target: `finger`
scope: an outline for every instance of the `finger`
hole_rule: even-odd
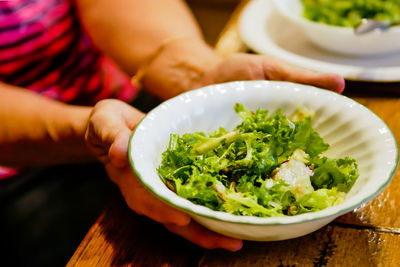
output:
[[[109,150],[108,156],[112,165],[117,168],[122,168],[127,166],[129,162],[128,157],[128,152],[129,140],[132,132],[128,129],[123,129],[117,135]]]
[[[133,205],[135,209],[139,210],[143,214],[158,222],[163,223],[176,224],[174,225],[185,226],[190,223],[191,219],[189,215],[177,209],[170,206],[156,197],[145,188],[141,184],[139,188],[136,193],[140,194],[140,199],[137,199]]]
[[[90,121],[93,126],[95,134],[101,137],[102,141],[110,146],[114,141],[117,135],[122,131],[127,129],[132,131],[136,126],[139,121],[143,118],[144,114],[131,106],[119,100],[114,100],[108,99],[100,102],[95,106],[93,114]]]
[[[179,226],[171,224],[165,224],[165,227],[170,231],[177,234],[194,243],[202,247],[207,249],[211,249],[220,248],[232,251],[237,251],[241,249],[243,245],[242,240],[221,235],[211,231],[207,229],[193,221],[189,225],[185,226]]]
[[[122,168],[128,165],[128,151],[129,141],[133,130],[140,121],[144,116],[144,114],[137,110],[129,107],[122,115],[124,123],[119,122],[120,125],[114,127],[119,127],[119,131],[114,140],[109,150],[109,155],[111,163],[116,167]]]
[[[292,80],[294,82],[313,85],[317,87],[324,88],[338,93],[342,93],[343,92],[345,87],[345,83],[344,79],[340,76],[335,74],[318,74],[306,71],[303,72],[294,74],[293,75]]]
[[[131,132],[140,120],[143,118],[144,114],[125,103],[117,100],[102,100],[95,107],[90,118],[87,131],[85,137],[86,142],[94,154],[99,158],[101,162],[106,163],[111,160],[117,166],[121,167],[126,166],[128,161],[127,152],[128,145]]]
[[[276,66],[275,70],[277,78],[279,79],[299,83],[313,85],[317,87],[323,88],[337,92],[342,93],[344,89],[345,85],[345,81],[340,75],[327,73],[319,73],[299,68],[285,63],[272,60],[274,66]],[[271,75],[271,66],[264,68],[266,79]],[[274,80],[272,76],[271,79]],[[273,77],[274,75],[272,72]]]
[[[170,206],[163,202],[147,190],[136,177],[129,166],[122,169],[116,168],[111,164],[106,164],[106,169],[109,176],[118,186],[128,206],[137,213],[144,215],[160,223],[171,223],[182,226],[188,225],[191,219],[189,215]]]
[[[162,202],[158,199],[155,199],[154,202],[149,199],[147,205],[143,205],[141,209],[145,210],[145,215],[158,222],[162,223],[173,224],[182,227],[186,226],[190,224],[191,219],[189,215],[174,208]]]

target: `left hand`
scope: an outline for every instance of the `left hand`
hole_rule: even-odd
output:
[[[185,39],[179,40],[179,39],[164,46],[160,53],[150,61],[143,79],[145,87],[154,94],[164,99],[167,99],[189,90],[212,84],[240,80],[263,80],[286,81],[311,85],[341,93],[344,89],[345,83],[343,78],[336,74],[328,74],[318,73],[296,67],[286,63],[279,59],[265,55],[259,55],[244,53],[237,53],[225,58],[220,57],[215,51],[204,43],[198,40]]]
[[[318,73],[295,67],[286,63],[279,59],[264,55],[247,54],[243,53],[237,53],[225,59],[205,73],[199,83],[203,85],[239,80],[261,80],[286,81],[311,85],[341,93],[343,92],[345,84],[344,79],[338,75],[334,74],[328,74]]]

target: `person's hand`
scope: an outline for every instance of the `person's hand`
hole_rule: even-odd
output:
[[[343,92],[345,85],[344,79],[340,76],[335,74],[322,74],[295,67],[280,60],[266,55],[258,55],[242,53],[237,53],[223,60],[207,71],[204,74],[200,80],[194,83],[194,87],[201,85],[201,86],[215,83],[219,83],[237,80],[263,80],[286,81],[311,85],[341,93]]]
[[[310,71],[296,67],[286,63],[279,59],[269,56],[244,53],[237,53],[225,58],[220,57],[217,53],[202,41],[190,39],[178,39],[165,45],[155,58],[152,59],[146,67],[143,81],[145,88],[161,98],[167,99],[189,90],[212,84],[240,80],[264,80],[287,81],[311,85],[341,93],[344,89],[345,83],[343,78],[335,74],[323,74]]]
[[[90,149],[105,166],[107,172],[111,180],[117,184],[128,206],[135,212],[146,216],[165,225],[167,229],[205,248],[222,248],[235,251],[241,248],[242,241],[217,234],[206,229],[192,221],[188,215],[162,202],[148,191],[135,176],[128,163],[128,144],[130,136],[136,126],[144,116],[143,113],[123,102],[118,100],[103,100],[96,104],[90,116],[85,137],[87,145]]]

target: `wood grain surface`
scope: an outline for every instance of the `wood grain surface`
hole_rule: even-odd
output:
[[[400,170],[398,169],[389,186],[380,194],[369,202],[356,209],[355,211],[347,214],[337,219],[336,221],[344,223],[390,229],[394,232],[400,232]],[[353,97],[353,99],[371,109],[377,115],[384,120],[395,136],[396,140],[400,140],[400,98],[396,97]]]
[[[309,235],[291,240],[275,242],[245,242],[242,250],[234,253],[221,250],[205,250],[194,245],[185,240],[170,233],[160,225],[129,210],[120,196],[116,197],[93,226],[69,262],[68,266],[239,266],[358,266],[400,266],[400,192],[400,171],[398,170],[389,186],[374,199],[353,211],[338,218],[327,226]],[[347,82],[345,94],[369,108],[385,121],[393,132],[397,140],[400,140],[400,83],[379,84]],[[216,42],[216,48],[222,55],[247,51],[237,32],[237,20],[241,10],[249,0],[244,0],[238,7]]]
[[[128,208],[121,196],[116,196],[96,222],[92,227],[72,257],[67,266],[177,266],[195,266],[203,254],[205,250],[169,232],[161,225],[143,216],[137,215]]]
[[[400,258],[391,254],[400,248],[400,240],[397,234],[382,232],[371,229],[359,229],[340,225],[332,224],[312,234],[299,238],[285,241],[273,242],[246,242],[242,250],[238,252],[234,253],[222,251],[207,251],[200,261],[199,266],[233,266],[237,267],[246,266],[400,266]]]

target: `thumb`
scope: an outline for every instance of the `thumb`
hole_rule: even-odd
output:
[[[129,142],[132,131],[128,129],[125,129],[118,133],[115,138],[114,141],[110,147],[108,155],[111,163],[114,167],[118,168],[122,168],[127,166],[129,161],[128,160],[128,152]]]
[[[306,70],[301,70],[301,71],[296,68],[288,75],[288,80],[293,82],[305,84],[309,84],[318,87],[323,88],[340,93],[344,92],[345,85],[345,81],[340,75],[328,73],[318,73]]]
[[[334,74],[322,74],[308,73],[298,77],[298,81],[297,82],[301,83],[310,84],[319,87],[334,91],[338,93],[342,93],[344,90],[345,86],[345,82],[343,78],[338,75]]]
[[[267,79],[274,80],[284,80],[292,82],[311,85],[340,93],[344,91],[345,83],[344,78],[337,74],[327,73],[320,73],[313,71],[307,70],[284,62],[272,57],[262,57],[264,69],[264,75]],[[268,61],[268,64],[264,63]]]

